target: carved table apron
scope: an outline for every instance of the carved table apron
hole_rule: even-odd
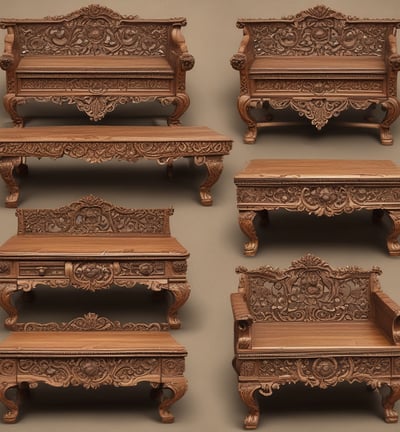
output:
[[[6,201],[6,207],[16,207],[19,199],[19,186],[13,174],[27,174],[27,168],[22,159],[28,157],[49,157],[54,159],[66,156],[85,160],[91,163],[98,163],[116,159],[130,162],[134,162],[140,159],[156,160],[159,165],[166,165],[170,169],[177,158],[192,157],[196,166],[204,165],[207,169],[207,176],[200,188],[200,198],[203,205],[212,205],[211,187],[216,183],[223,169],[223,156],[229,154],[232,146],[232,140],[205,127],[131,126],[57,126],[59,127],[9,128],[0,129],[0,174],[5,182],[9,191]]]
[[[268,210],[284,209],[290,211],[302,211],[319,216],[332,216],[364,209],[374,211],[374,215],[378,217],[385,211],[393,222],[393,229],[387,238],[387,246],[390,255],[400,255],[400,246],[398,239],[400,232],[400,168],[390,161],[314,160],[254,160],[241,172],[234,179],[237,189],[237,203],[240,227],[250,240],[244,247],[244,255],[254,256],[258,248],[258,239],[253,220],[258,212],[266,216]]]
[[[0,345],[0,401],[5,405],[7,410],[3,417],[4,422],[11,423],[17,421],[19,398],[15,402],[7,397],[7,390],[16,386],[20,391],[27,387],[34,388],[41,382],[56,387],[81,386],[87,389],[97,388],[103,385],[112,385],[116,387],[125,387],[134,386],[143,381],[149,382],[154,389],[154,395],[160,397],[159,412],[162,422],[169,423],[174,422],[174,417],[169,410],[172,404],[183,396],[187,388],[187,381],[184,376],[186,350],[174,340],[169,333],[162,331],[104,331],[58,332],[40,331],[36,332],[12,332]],[[164,388],[172,391],[171,397],[161,397]]]
[[[145,237],[139,238],[119,236],[80,236],[18,235],[10,238],[0,249],[0,304],[8,314],[4,325],[9,329],[20,329],[23,323],[17,323],[18,313],[12,299],[13,294],[19,291],[29,291],[41,285],[56,288],[65,288],[69,286],[93,292],[109,288],[114,285],[122,287],[131,288],[139,284],[145,285],[152,291],[166,290],[171,293],[174,299],[167,312],[168,322],[171,328],[179,328],[181,323],[177,315],[178,309],[188,300],[190,289],[186,276],[188,251],[173,237]]]

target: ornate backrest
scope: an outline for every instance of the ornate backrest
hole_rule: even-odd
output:
[[[325,6],[320,5],[301,12],[296,15],[279,19],[261,20],[238,20],[237,24],[238,28],[246,28],[250,35],[249,40],[252,44],[254,56],[312,56],[316,55],[333,56],[377,56],[384,57],[388,51],[389,35],[394,34],[400,26],[400,20],[386,20],[360,19],[344,15]]]
[[[1,20],[0,26],[13,33],[15,39],[14,43],[15,55],[19,54],[25,56],[45,55],[58,56],[99,55],[140,56],[168,56],[172,28],[179,28],[186,25],[186,20],[181,18],[150,20],[141,19],[136,16],[123,16],[106,7],[98,5],[90,5],[65,16],[48,17],[41,19]]]
[[[368,272],[357,267],[349,267],[333,269],[325,262],[319,258],[309,254],[293,262],[289,268],[284,270],[276,269],[268,266],[259,268],[255,270],[248,270],[243,267],[239,267],[235,270],[241,274],[240,279],[239,291],[244,295],[249,309],[255,321],[292,321],[292,322],[365,320],[370,318],[373,313],[370,306],[370,300],[371,292],[380,290],[377,277],[381,272],[379,268],[375,267]]]
[[[97,197],[90,195],[59,209],[18,209],[16,213],[18,218],[18,235],[22,234],[79,235],[97,235],[152,236],[170,236],[169,218],[173,213],[173,209],[131,209],[115,206]]]

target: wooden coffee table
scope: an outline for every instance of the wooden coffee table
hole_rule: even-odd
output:
[[[67,323],[53,331],[13,332],[0,344],[0,400],[7,408],[3,418],[4,422],[13,423],[17,420],[20,397],[13,401],[6,392],[13,387],[21,391],[28,388],[35,388],[40,382],[56,387],[81,386],[87,389],[94,389],[104,385],[111,385],[117,387],[130,387],[142,382],[149,382],[153,388],[153,395],[159,397],[159,412],[162,422],[169,423],[174,422],[174,417],[169,410],[172,404],[183,396],[187,388],[187,381],[184,375],[186,351],[167,331],[130,331],[119,328],[115,330],[115,323],[88,313],[86,317]],[[170,390],[173,395],[161,397],[164,389]],[[76,331],[61,331],[72,327]],[[98,327],[101,331],[87,330]]]
[[[167,312],[167,320],[171,328],[179,328],[181,323],[177,315],[179,309],[189,297],[190,287],[186,278],[188,251],[170,234],[169,219],[173,212],[173,209],[130,209],[113,205],[93,196],[89,196],[67,206],[56,209],[17,209],[18,221],[18,234],[11,237],[0,248],[0,305],[8,314],[4,325],[11,330],[26,330],[24,323],[18,323],[18,311],[12,300],[13,294],[23,291],[28,292],[42,285],[53,288],[65,288],[70,286],[91,292],[110,289],[113,285],[128,288],[144,285],[153,291],[166,291],[171,293],[173,299]]]
[[[251,256],[256,254],[258,247],[258,239],[253,220],[258,212],[266,216],[269,210],[284,209],[290,211],[300,211],[319,216],[332,216],[359,210],[374,210],[375,216],[381,216],[385,211],[393,222],[393,229],[387,238],[387,246],[390,255],[400,255],[400,246],[398,239],[400,232],[400,168],[390,161],[336,160],[292,160],[278,159],[274,160],[253,160],[234,179],[237,189],[237,203],[240,227],[249,239],[244,248],[244,255]]]

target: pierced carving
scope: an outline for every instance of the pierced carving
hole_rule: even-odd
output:
[[[293,261],[291,267],[282,271],[268,266],[249,271],[240,266],[237,270],[244,280],[241,285],[246,287],[246,296],[249,309],[255,320],[260,321],[296,321],[300,322],[315,321],[348,321],[365,319],[369,318],[370,278],[372,273],[380,274],[380,270],[376,268],[371,271],[367,271],[354,267],[341,268],[334,270],[324,261],[319,258],[309,254],[297,261]]]
[[[99,198],[90,195],[65,207],[53,210],[17,209],[18,223],[18,234],[48,233],[55,234],[87,235],[123,233],[129,235],[170,235],[169,216],[173,214],[173,209],[130,209],[114,206]]]
[[[19,323],[15,326],[15,330],[20,331],[72,331],[70,332],[79,331],[162,331],[168,329],[168,324],[164,323],[128,323],[122,324],[118,321],[113,321],[105,317],[100,316],[94,313],[86,313],[83,317],[79,317],[67,322],[58,323],[54,322],[48,323],[39,323],[33,322],[23,323]]]

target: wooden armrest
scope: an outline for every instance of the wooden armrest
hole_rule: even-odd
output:
[[[253,322],[253,318],[250,312],[249,312],[247,304],[242,294],[240,293],[232,293],[231,296],[231,302],[235,323],[235,344],[236,348],[242,349],[246,349],[251,347],[251,326]]]
[[[10,54],[3,54],[0,59],[0,68],[4,70],[7,70],[14,62],[14,56]]]
[[[395,71],[399,71],[400,69],[400,55],[396,54],[394,54],[389,57],[389,61],[392,69]]]
[[[191,70],[194,66],[195,61],[193,56],[191,54],[187,53],[183,53],[180,57],[180,62],[182,70],[186,71]]]
[[[241,70],[244,69],[247,61],[246,55],[243,53],[235,53],[230,60],[231,65],[233,69],[237,70]]]
[[[400,343],[400,306],[392,300],[389,296],[384,293],[380,291],[375,291],[377,292],[372,293],[372,301],[374,305],[375,309],[375,319],[377,323],[391,340],[398,346]]]

